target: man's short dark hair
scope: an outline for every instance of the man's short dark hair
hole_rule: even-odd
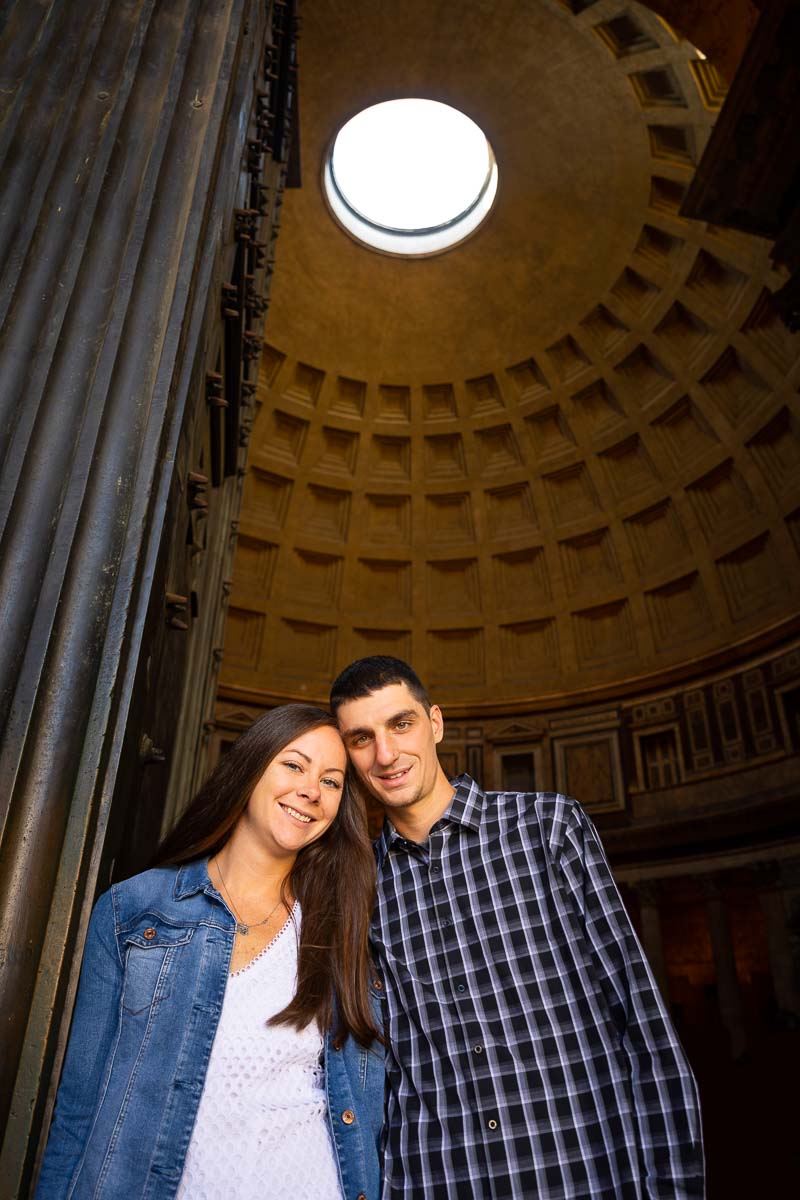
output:
[[[405,683],[416,700],[429,712],[431,704],[427,691],[412,668],[402,660],[388,656],[375,655],[356,660],[344,669],[333,683],[330,696],[330,707],[334,715],[342,704],[350,700],[363,698],[392,684]]]

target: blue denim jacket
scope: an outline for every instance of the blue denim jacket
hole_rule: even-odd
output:
[[[115,885],[99,899],[91,918],[67,1053],[53,1120],[36,1193],[36,1199],[167,1200],[174,1197],[180,1181],[221,1010],[234,942],[235,919],[209,880],[206,859],[180,867],[157,868]],[[349,1038],[341,1049],[327,1033],[324,1055],[328,1112],[344,1200],[378,1200],[380,1191],[379,1148],[383,1115],[384,1071],[382,1048],[364,1049]],[[372,996],[377,1012],[380,991]]]

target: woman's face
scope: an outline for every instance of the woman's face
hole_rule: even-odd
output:
[[[245,830],[260,841],[264,848],[277,857],[293,857],[304,847],[322,836],[336,817],[341,799],[347,762],[344,747],[338,732],[329,726],[322,726],[300,736],[286,745],[271,762],[255,786],[241,821]]]

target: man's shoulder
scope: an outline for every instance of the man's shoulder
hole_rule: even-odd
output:
[[[556,792],[535,792],[491,791],[485,793],[488,808],[494,807],[498,814],[507,815],[512,811],[518,820],[537,824],[543,844],[557,857],[564,845],[569,829],[583,819],[581,805],[573,797]]]

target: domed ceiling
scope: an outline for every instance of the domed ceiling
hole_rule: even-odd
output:
[[[241,519],[222,673],[226,693],[265,702],[304,695],[324,699],[334,673],[356,655],[385,652],[410,659],[440,698],[455,706],[555,704],[661,679],[736,644],[775,636],[796,618],[800,557],[800,453],[797,388],[800,347],[771,312],[767,294],[781,285],[764,242],[680,218],[678,209],[725,94],[714,65],[646,8],[614,0],[381,5],[318,0],[305,8],[301,53],[303,189],[286,193]],[[322,162],[340,125],[368,104],[416,95],[452,104],[478,123],[493,146],[501,176],[491,216],[467,242],[433,258],[407,259],[382,255],[353,242],[328,213],[321,186]]]

